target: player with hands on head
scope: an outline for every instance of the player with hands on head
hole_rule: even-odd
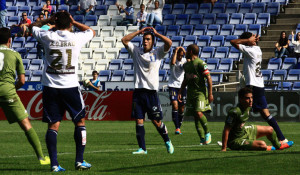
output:
[[[183,67],[185,72],[183,81],[180,89],[178,93],[178,96],[180,103],[183,99],[183,93],[187,85],[187,101],[185,107],[185,111],[184,116],[193,116],[195,121],[195,126],[198,134],[200,138],[200,145],[206,145],[211,143],[211,135],[209,131],[207,119],[203,112],[210,112],[211,108],[210,104],[213,100],[212,87],[212,80],[209,71],[205,62],[198,57],[199,52],[199,48],[196,44],[192,44],[187,47],[186,54],[186,59],[191,61],[186,62]],[[207,81],[208,88],[205,86]],[[201,126],[198,125],[200,121]]]
[[[167,148],[168,153],[173,154],[174,148],[169,138],[167,128],[165,124],[161,121],[163,118],[162,111],[160,103],[157,92],[159,87],[159,70],[162,60],[168,52],[173,42],[168,38],[158,33],[154,28],[150,27],[146,27],[138,31],[131,33],[127,35],[122,38],[122,42],[125,47],[133,58],[134,66],[134,85],[135,89],[133,93],[133,105],[132,116],[136,121],[136,137],[138,142],[139,148],[137,151],[133,152],[133,154],[147,154],[146,146],[145,141],[145,131],[144,127],[145,113],[147,113],[148,117],[152,122],[163,139]],[[143,48],[139,47],[130,42],[134,37],[141,34],[143,35]],[[164,45],[156,48],[154,46],[155,37],[160,38],[164,43]]]

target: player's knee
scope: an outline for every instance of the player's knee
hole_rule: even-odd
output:
[[[136,119],[136,124],[139,125],[144,123],[144,120],[142,119]]]
[[[272,134],[274,130],[271,126],[267,126],[269,127],[267,129],[269,134]]]
[[[152,122],[156,127],[160,127],[161,125],[161,120],[152,120]]]
[[[258,141],[258,148],[261,150],[266,150],[267,148],[267,146],[265,142],[264,141],[260,141],[259,143]]]

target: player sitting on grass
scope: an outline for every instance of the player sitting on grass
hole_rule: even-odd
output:
[[[223,132],[222,141],[222,151],[226,151],[227,146],[233,150],[266,150],[268,151],[278,149],[276,150],[280,150],[291,147],[293,145],[293,141],[283,142],[278,141],[276,133],[271,126],[264,126],[256,125],[244,126],[249,117],[249,113],[252,107],[253,99],[252,90],[246,87],[239,90],[238,94],[239,102],[238,106],[233,108],[228,112],[228,116],[226,117],[225,124]],[[260,140],[255,140],[264,136],[266,136],[271,142],[273,146],[268,146],[264,141]]]
[[[23,105],[16,91],[24,85],[25,81],[25,72],[21,57],[19,53],[11,49],[10,50],[11,40],[11,31],[7,28],[0,28],[0,90],[0,107],[2,108],[7,119],[10,124],[17,122],[25,133],[26,137],[33,148],[39,160],[41,165],[46,165],[51,163],[49,157],[44,157],[41,146],[39,138],[31,124],[28,118],[28,114]],[[18,78],[17,82],[15,84],[15,79],[16,75],[15,71],[17,72]]]

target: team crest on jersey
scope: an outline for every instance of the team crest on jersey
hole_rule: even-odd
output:
[[[208,66],[206,65],[204,65],[204,70],[208,69]]]
[[[157,106],[153,106],[152,109],[154,111],[158,110],[157,109]]]

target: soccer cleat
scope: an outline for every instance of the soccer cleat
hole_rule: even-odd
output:
[[[287,143],[288,141],[288,139],[286,139],[281,141],[280,140],[280,144],[282,142]]]
[[[181,135],[182,134],[180,129],[178,127],[175,132],[176,135]]]
[[[267,151],[272,151],[277,149],[273,146],[267,146]]]
[[[295,143],[292,141],[285,142],[281,141],[281,147],[277,150],[281,150],[286,149],[290,147]]]
[[[89,170],[91,168],[91,164],[86,162],[86,161],[83,160],[82,164],[81,162],[76,162],[75,165],[75,169],[80,171],[85,170]]]
[[[212,134],[208,133],[205,135],[205,144],[207,145],[211,143],[211,135]]]
[[[147,151],[146,151],[141,148],[140,148],[136,151],[131,153],[134,154],[147,154]]]
[[[171,142],[172,141],[168,141],[166,142],[165,142],[167,149],[168,153],[173,154],[174,152],[174,148]]]
[[[49,165],[51,162],[49,157],[47,156],[45,156],[44,159],[41,159],[39,160],[41,165]]]
[[[205,140],[206,139],[202,138],[200,140],[200,145],[204,145],[205,144]]]
[[[52,166],[51,170],[52,172],[56,172],[67,171],[59,165],[57,166]]]
[[[222,147],[222,142],[220,141],[218,141],[217,144]]]

